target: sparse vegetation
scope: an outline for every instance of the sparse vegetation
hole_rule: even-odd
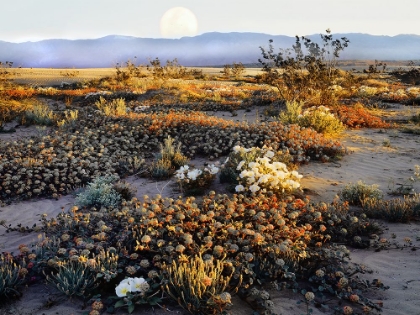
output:
[[[158,58],[150,60],[148,66],[137,65],[131,61],[115,67],[116,73],[105,78],[82,82],[82,70],[69,70],[59,74],[76,82],[48,87],[26,86],[10,82],[12,63],[0,64],[0,132],[10,122],[48,126],[42,134],[0,142],[0,200],[3,204],[41,197],[59,198],[70,193],[76,193],[75,205],[51,219],[41,214],[41,224],[30,226],[0,224],[9,232],[41,232],[45,235],[32,244],[21,244],[17,255],[2,253],[0,261],[0,297],[13,298],[20,296],[24,285],[45,280],[69,297],[91,298],[91,315],[124,307],[130,313],[142,305],[162,307],[178,304],[193,314],[227,314],[233,294],[238,294],[259,314],[274,314],[275,307],[267,288],[292,290],[307,305],[321,306],[337,314],[381,311],[381,307],[370,299],[372,290],[388,288],[378,280],[371,282],[363,280],[364,267],[350,262],[347,245],[359,248],[385,248],[377,236],[382,228],[369,218],[385,219],[394,222],[408,222],[419,217],[419,197],[414,192],[414,180],[402,185],[397,193],[410,196],[385,201],[377,185],[368,185],[362,182],[346,185],[332,202],[314,202],[304,195],[299,167],[314,160],[326,162],[345,156],[347,151],[340,141],[332,138],[348,128],[399,128],[381,119],[383,103],[402,102],[415,106],[420,90],[381,77],[386,69],[377,61],[369,73],[382,72],[374,79],[362,74],[356,76],[338,69],[338,58],[349,42],[345,37],[335,41],[328,30],[320,45],[304,37],[297,37],[294,47],[275,53],[271,40],[268,50],[262,48],[263,75],[254,79],[244,75],[244,67],[241,62],[226,66],[209,81],[200,69],[191,69],[181,66],[176,59],[163,65]],[[201,197],[135,197],[136,191],[129,183],[118,180],[131,175],[175,182],[186,196],[197,195]],[[414,134],[419,120],[417,112],[404,127]],[[376,147],[395,149],[393,140]],[[204,158],[204,167],[194,166],[196,157]],[[248,120],[247,113],[254,114],[255,121]],[[340,306],[330,306],[338,299]]]

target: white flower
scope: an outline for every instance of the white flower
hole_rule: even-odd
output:
[[[183,173],[189,169],[189,166],[187,165],[183,165],[185,166],[181,166],[179,170],[179,172]]]
[[[146,285],[144,284],[148,282],[143,278],[132,278],[132,281],[130,282],[131,286],[131,292],[143,292],[148,290],[144,290],[146,286]]]
[[[192,170],[187,173],[188,178],[192,180],[196,180],[198,176],[202,174],[202,171],[197,169]]]
[[[261,165],[259,163],[255,162],[250,162],[248,165],[248,167],[252,169],[255,168],[259,167]]]
[[[235,191],[237,192],[241,192],[245,190],[244,186],[242,185],[238,185],[235,187]]]
[[[181,173],[176,172],[176,175],[175,175],[177,178],[181,180],[185,179],[185,175],[182,171]]]
[[[284,179],[285,179],[286,175],[286,173],[282,171],[276,171],[275,174],[276,177],[281,180]]]
[[[238,145],[234,147],[233,146],[233,151],[236,153],[238,153],[242,151],[240,150],[244,148],[242,148]]]
[[[258,181],[258,183],[267,183],[272,176],[268,174],[264,174],[266,175],[261,176]]]
[[[236,169],[236,170],[240,170],[245,163],[245,161],[241,161],[238,165]]]
[[[129,279],[124,279],[116,288],[115,290],[118,297],[125,297],[129,291],[130,292],[131,292],[131,288],[130,281]]]
[[[273,162],[273,167],[274,165],[275,169],[280,170],[287,171],[287,167],[284,163],[280,162]]]
[[[261,158],[257,158],[257,161],[261,163],[261,164],[265,164],[266,165],[270,163],[270,159],[268,157],[265,157]]]
[[[218,173],[219,169],[218,167],[217,167],[213,164],[212,163],[209,167],[209,171],[211,175],[212,174],[213,175]]]
[[[260,191],[260,187],[256,184],[254,184],[250,186],[249,189],[252,193],[254,193],[258,191],[259,189]]]
[[[274,158],[275,153],[273,151],[269,150],[265,153],[264,157],[270,158],[270,160],[273,156]]]
[[[303,176],[304,175],[300,175],[297,171],[293,170],[291,173],[291,175],[297,179],[301,179]]]

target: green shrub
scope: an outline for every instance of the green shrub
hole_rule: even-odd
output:
[[[322,106],[317,107],[312,107],[305,111],[303,113],[301,117],[299,117],[298,124],[303,127],[308,127],[312,128],[318,132],[323,134],[332,136],[337,135],[343,132],[345,128],[342,122],[330,112],[329,108]]]
[[[112,207],[114,208],[121,204],[121,196],[114,188],[113,182],[117,180],[117,176],[105,176],[96,178],[93,182],[89,183],[87,187],[84,191],[77,195],[76,200],[76,205],[83,207]]]
[[[287,124],[298,124],[299,122],[299,118],[302,114],[304,102],[290,101],[286,101],[286,110],[281,112],[279,116],[279,119],[282,123]]]
[[[362,182],[364,181],[360,181],[356,184],[348,184],[341,190],[339,194],[342,200],[349,202],[349,204],[354,205],[362,205],[363,201],[367,199],[375,200],[382,199],[383,195],[382,191],[378,189],[378,185],[368,185]]]
[[[303,103],[294,101],[295,102],[286,102],[286,110],[280,114],[279,119],[282,123],[287,124],[297,124],[302,127],[311,128],[320,133],[332,136],[339,134],[344,131],[345,127],[341,121],[331,113],[329,108],[323,106],[315,107],[315,106],[303,111]]]

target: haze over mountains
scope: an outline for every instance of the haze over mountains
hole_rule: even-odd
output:
[[[162,39],[142,38],[112,35],[97,39],[81,40],[67,40],[57,39],[34,42],[14,43],[0,41],[0,61],[14,61],[14,66],[29,67],[78,68],[113,67],[118,63],[123,63],[130,59],[137,64],[147,64],[149,59],[159,58],[163,62],[177,58],[180,64],[187,66],[219,66],[236,62],[240,62],[244,64],[257,63],[261,55],[260,46],[267,47],[269,39],[273,39],[275,48],[289,48],[296,42],[294,37],[256,33],[218,33],[214,32],[192,37],[184,37],[180,39]],[[334,38],[347,37],[350,41],[349,47],[342,53],[340,59],[387,60],[413,60],[420,59],[420,35],[379,36],[356,33],[348,34],[334,34]],[[319,35],[308,36],[315,41],[321,40]]]

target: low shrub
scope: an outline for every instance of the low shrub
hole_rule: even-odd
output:
[[[41,103],[37,103],[39,104],[36,104],[31,108],[25,111],[25,112],[21,118],[22,123],[26,124],[27,125],[33,125],[31,124],[49,126],[53,125],[53,124],[56,119],[55,115],[48,105]]]
[[[77,195],[76,200],[76,204],[81,207],[97,207],[99,208],[104,207],[109,208],[107,207],[115,208],[121,204],[121,195],[114,188],[113,182],[119,179],[115,176],[105,176],[96,178],[93,182],[89,183],[85,190]]]
[[[386,220],[390,222],[408,222],[414,219],[419,217],[420,213],[420,195],[417,194],[412,196],[406,196],[405,195],[403,199],[399,198],[395,198],[390,200],[381,200],[368,198],[362,201],[362,206],[364,211],[369,217],[374,218],[382,219]]]
[[[110,101],[108,101],[103,97],[101,95],[99,100],[95,102],[96,107],[106,116],[118,116],[125,115],[127,112],[127,107],[124,98],[114,99]]]
[[[159,179],[169,178],[175,171],[175,169],[181,167],[189,162],[188,158],[182,154],[181,149],[181,142],[176,147],[174,144],[174,139],[169,136],[168,138],[164,140],[164,145],[160,144],[160,152],[157,156],[157,160],[153,162],[149,169],[152,178]]]
[[[186,194],[191,196],[204,194],[205,189],[209,187],[216,177],[216,175],[220,169],[213,164],[201,169],[190,169],[188,165],[185,165],[175,172],[175,176],[177,179],[178,184],[182,192]]]
[[[369,199],[373,200],[377,200],[382,199],[383,195],[382,191],[378,189],[378,185],[368,185],[359,180],[356,184],[352,183],[347,185],[341,190],[339,194],[342,200],[349,202],[349,204],[353,205],[357,205],[359,206],[363,204],[364,200]]]
[[[379,117],[374,115],[361,104],[357,102],[354,106],[339,105],[334,108],[334,111],[339,119],[341,120],[344,125],[350,128],[391,128],[392,126],[391,124],[384,121]]]
[[[343,132],[345,128],[342,122],[330,112],[330,109],[324,106],[311,107],[303,111],[303,102],[286,102],[286,110],[280,114],[279,119],[282,123],[289,124],[297,124],[302,127],[311,128],[320,133],[331,136],[337,135]]]

